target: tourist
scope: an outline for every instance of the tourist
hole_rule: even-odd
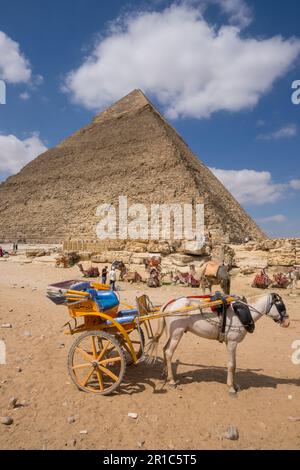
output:
[[[2,248],[0,245],[0,257],[3,257],[4,255],[4,253]]]
[[[102,284],[106,284],[107,280],[108,268],[106,265],[102,270]]]
[[[113,267],[112,266],[110,273],[109,272],[110,285],[110,289],[114,291],[115,291],[116,274],[115,268]]]

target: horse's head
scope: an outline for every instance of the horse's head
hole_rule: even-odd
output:
[[[272,293],[271,295],[270,293],[270,302],[268,310],[266,313],[268,316],[272,318],[275,322],[280,324],[280,326],[285,328],[289,327],[290,323],[289,317],[286,311],[286,307],[284,303],[282,298],[277,294],[276,293]]]

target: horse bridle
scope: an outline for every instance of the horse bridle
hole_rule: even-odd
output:
[[[284,320],[289,318],[287,314],[285,305],[282,298],[278,294],[274,293],[271,294],[272,299],[268,310],[266,313],[268,315],[270,312],[273,306],[276,306],[278,312],[280,316],[280,318],[278,320],[274,319],[273,320],[278,323],[278,322],[282,323]]]

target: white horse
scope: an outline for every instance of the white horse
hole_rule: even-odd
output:
[[[173,389],[176,385],[173,373],[171,361],[174,353],[182,337],[185,332],[190,332],[204,338],[214,340],[220,340],[221,320],[217,312],[203,311],[189,315],[171,316],[160,318],[157,334],[149,342],[147,350],[149,358],[156,357],[157,346],[165,328],[167,329],[167,341],[163,348],[168,383]],[[228,367],[227,384],[229,388],[229,393],[235,394],[239,388],[234,379],[236,368],[236,354],[237,346],[246,336],[247,332],[231,306],[227,308],[227,316],[225,334],[225,343],[227,347],[228,355]],[[283,327],[288,327],[290,322],[286,310],[285,306],[280,296],[268,293],[254,298],[249,306],[254,323],[258,321],[263,315],[267,315]],[[195,306],[195,311],[199,310],[199,306],[195,305],[195,299],[183,297],[165,305],[162,310],[166,312],[174,312],[186,307]]]

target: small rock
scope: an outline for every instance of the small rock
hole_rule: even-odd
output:
[[[80,433],[81,435],[85,435],[89,433],[88,432],[87,430],[81,430]]]
[[[17,399],[16,397],[12,397],[13,398],[10,398],[8,407],[10,408],[8,409],[13,409],[17,407]]]
[[[29,331],[25,331],[23,334],[24,337],[31,337],[32,335]]]
[[[12,313],[13,311],[12,307],[10,310],[9,308],[9,313]]]
[[[128,413],[128,417],[132,418],[133,419],[137,419],[138,418],[138,414],[136,413]]]
[[[300,417],[294,417],[290,416],[288,419],[290,420],[288,421],[295,422],[300,422]]]
[[[69,416],[67,420],[69,424],[75,423],[76,422],[76,418],[73,416]]]
[[[67,442],[67,446],[70,447],[76,447],[77,442],[75,438],[72,439],[71,439]]]
[[[23,400],[18,404],[22,407],[26,407],[30,405],[30,403],[28,401],[24,400]]]
[[[22,373],[22,368],[20,366],[16,368],[16,371],[20,373],[21,371]]]
[[[224,433],[224,437],[229,440],[238,440],[239,438],[239,432],[237,428],[238,427],[233,426],[229,426],[226,432]]]
[[[65,348],[65,344],[64,343],[60,343],[57,348],[57,349],[61,349]]]
[[[5,425],[9,425],[13,424],[13,419],[11,417],[7,416],[2,416],[4,417],[0,417],[0,423]]]
[[[144,446],[145,442],[146,441],[138,441],[137,444],[138,447],[141,448]]]
[[[1,327],[2,328],[6,328],[7,329],[12,328],[12,324],[8,323],[4,323],[6,324],[2,324]]]

